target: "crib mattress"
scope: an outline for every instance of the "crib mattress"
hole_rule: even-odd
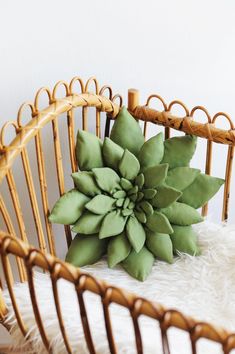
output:
[[[124,288],[150,300],[158,302],[169,308],[174,308],[201,321],[207,321],[230,330],[235,330],[235,225],[215,224],[207,221],[195,226],[203,254],[199,257],[192,257],[188,255],[180,255],[172,265],[157,261],[154,265],[152,273],[144,283],[138,281],[130,277],[119,266],[112,270],[107,268],[105,259],[92,266],[83,268],[88,272],[116,286]],[[47,335],[50,340],[54,353],[66,353],[59,327],[52,293],[50,277],[46,274],[35,273],[35,286],[40,310]],[[74,353],[88,353],[81,323],[76,295],[73,285],[63,280],[59,280],[58,284],[61,306],[66,330]],[[132,354],[136,353],[133,326],[127,309],[112,303],[110,310],[115,341],[117,345],[118,353]],[[102,354],[109,353],[100,299],[97,295],[86,292],[84,297],[92,330],[93,337],[97,353]],[[34,347],[38,353],[45,353],[35,322],[30,300],[27,284],[15,284],[15,292],[24,321],[30,329],[30,336]],[[160,331],[156,321],[143,316],[140,319],[140,327],[143,340],[144,354],[161,353],[161,346]],[[186,333],[178,329],[170,328],[168,334],[172,354],[183,354],[190,353],[190,342],[185,340]],[[4,292],[9,310],[7,321],[13,325],[12,332],[14,342],[17,346],[24,345],[24,341],[18,329],[8,293]],[[198,343],[198,354],[222,353],[221,345],[202,339]],[[171,347],[171,340],[174,336],[174,346]],[[24,351],[28,352],[25,346]]]

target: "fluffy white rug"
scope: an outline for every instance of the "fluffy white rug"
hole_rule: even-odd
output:
[[[174,265],[169,265],[163,262],[156,262],[149,278],[143,283],[137,281],[128,276],[120,267],[113,270],[107,269],[106,262],[102,261],[93,266],[85,268],[90,273],[111,283],[136,293],[149,299],[177,309],[200,320],[208,321],[235,331],[235,226],[229,226],[214,224],[207,221],[196,226],[200,245],[203,251],[201,256],[196,258],[183,255],[176,259]],[[52,293],[50,280],[46,274],[36,273],[35,280],[39,302],[45,328],[53,349],[53,353],[66,353],[58,325],[54,304],[52,298]],[[61,280],[59,284],[59,290],[66,328],[74,353],[84,354],[88,352],[86,346],[82,329],[77,302],[73,288],[68,282]],[[111,305],[111,314],[116,341],[119,353],[128,354],[136,353],[134,342],[134,338],[131,320],[127,310],[117,305]],[[97,295],[87,293],[85,297],[97,353],[102,354],[109,353],[108,345],[106,340],[103,317],[99,299]],[[19,306],[25,321],[30,329],[30,334],[37,353],[45,353],[33,317],[28,290],[26,284],[17,284],[15,288]],[[160,335],[156,322],[143,316],[140,321],[143,336],[144,352],[148,354],[161,353]],[[176,329],[169,329],[169,337],[173,354],[182,354],[191,353],[187,333]],[[200,340],[198,344],[199,354],[222,353],[221,346],[206,340]],[[23,344],[23,340],[16,325],[14,326],[12,334],[16,344]],[[16,324],[8,294],[5,292],[9,310],[8,323]]]

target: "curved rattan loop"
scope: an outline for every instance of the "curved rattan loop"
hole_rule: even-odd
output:
[[[20,130],[23,126],[21,121],[22,117],[22,114],[24,110],[28,107],[30,108],[31,112],[31,116],[32,118],[35,114],[35,107],[33,103],[29,102],[24,102],[26,103],[23,103],[20,107],[18,111],[17,118],[17,123]]]
[[[80,311],[80,316],[83,328],[84,334],[88,349],[91,354],[95,354],[96,353],[91,333],[89,321],[87,314],[86,308],[83,295],[84,291],[86,291],[86,288],[87,274],[80,274],[76,280],[74,284],[76,289],[78,302]]]
[[[125,307],[130,309],[132,304],[129,299],[123,291],[117,287],[109,285],[107,287],[112,290],[112,298],[113,298],[113,296],[115,292],[119,294],[118,295],[122,298],[123,302],[123,306],[125,306]],[[113,299],[111,299],[110,298],[110,302],[113,302]],[[105,293],[106,292],[103,292],[103,297]]]
[[[74,85],[77,81],[80,85],[81,91],[81,93],[84,93],[84,85],[83,81],[80,77],[76,76],[77,77],[74,77],[71,81],[69,85],[69,88],[70,94],[76,93],[72,90],[74,90]]]
[[[100,283],[100,281],[96,279],[91,275],[87,273],[86,274],[82,273],[79,273],[75,283],[76,289],[80,292],[84,292],[87,288],[86,283],[88,279],[92,282],[98,293],[102,295],[104,293],[104,289],[102,283]]]
[[[53,265],[51,270],[50,271],[51,279],[55,305],[60,328],[61,334],[63,338],[66,349],[69,354],[72,354],[72,349],[69,343],[63,320],[63,318],[61,310],[59,297],[58,290],[57,282],[59,278],[59,274],[61,269],[61,264],[60,264],[56,262]]]
[[[235,348],[235,334],[230,334],[230,336],[229,334],[223,344],[223,349],[225,354],[231,353],[230,352],[231,350]]]
[[[8,249],[12,242],[13,242],[20,248],[20,252],[23,253],[24,257],[27,257],[28,255],[28,248],[22,245],[22,242],[18,239],[17,238],[10,235],[6,235],[3,240],[1,244],[1,250],[0,248],[1,253],[3,248],[3,254],[11,253]]]
[[[0,131],[0,149],[3,150],[6,148],[7,144],[5,144],[4,138],[5,140],[6,129],[11,126],[13,126],[15,130],[16,135],[19,130],[19,127],[17,121],[9,121],[5,123]]]
[[[96,107],[99,111],[103,111],[110,114],[110,116],[116,116],[120,109],[118,105],[114,103],[106,97],[87,93],[78,95],[74,94],[65,98],[62,98],[57,100],[47,108],[43,110],[21,129],[13,141],[8,146],[8,154],[1,156],[0,161],[0,182],[6,174],[15,159],[20,153],[27,143],[32,138],[37,135],[38,131],[45,125],[50,121],[55,121],[55,118],[65,112],[67,112],[73,108],[78,107],[90,107],[88,106]]]
[[[33,267],[35,264],[35,260],[38,254],[38,250],[34,249],[30,249],[28,256],[25,259],[25,264],[27,272],[28,278],[29,288],[31,301],[36,322],[44,345],[48,352],[52,354],[48,337],[47,336],[43,323],[38,305],[35,287],[33,275]],[[46,261],[46,257],[44,257],[45,259]]]
[[[95,94],[98,94],[99,90],[99,87],[97,79],[94,77],[92,77],[88,79],[85,85],[85,92],[87,93],[89,92],[88,88],[89,90],[89,84],[90,86],[91,82],[94,82],[95,86]]]
[[[139,324],[138,319],[141,313],[140,312],[142,305],[143,301],[142,298],[136,298],[133,303],[133,305],[130,311],[133,323],[134,330],[135,334],[136,347],[137,351],[138,354],[142,354],[143,352],[143,347],[141,333],[139,326]]]
[[[117,352],[115,343],[113,335],[112,326],[110,317],[109,306],[112,301],[111,302],[112,294],[113,290],[112,287],[107,287],[104,292],[102,298],[103,311],[107,336],[109,345],[109,347],[111,354],[116,354]]]
[[[52,93],[52,102],[53,102],[57,99],[56,96],[57,91],[60,86],[64,86],[66,94],[65,98],[66,97],[69,96],[70,92],[69,86],[68,86],[67,82],[66,82],[62,80],[58,82],[57,82],[54,87]]]
[[[44,91],[47,94],[48,98],[48,103],[51,104],[52,100],[52,94],[49,88],[47,87],[43,87],[41,88],[37,91],[37,92],[35,96],[34,102],[35,112],[34,114],[37,114],[39,110],[38,106],[39,102],[39,99]]]
[[[106,85],[102,87],[99,92],[99,95],[104,95],[104,92],[107,91],[108,91],[109,95],[108,96],[109,99],[112,99],[113,93],[112,88],[110,86]]]
[[[123,103],[123,99],[121,95],[120,94],[116,94],[116,95],[112,97],[112,100],[113,104],[118,98],[119,100],[119,107],[121,108]]]
[[[197,340],[203,336],[203,333],[209,329],[213,334],[217,341],[217,342],[222,343],[224,342],[224,339],[219,331],[214,328],[213,326],[208,323],[204,322],[198,322],[194,324],[194,328],[192,330],[194,334],[196,340]]]
[[[212,120],[212,122],[214,125],[218,117],[222,116],[226,118],[230,125],[230,129],[232,130],[234,129],[234,125],[229,115],[223,112],[219,112],[215,114]]]
[[[154,98],[155,98],[161,101],[162,105],[163,105],[164,111],[167,111],[167,105],[163,98],[159,95],[155,94],[153,94],[149,96],[146,102],[147,103],[144,105],[149,107],[150,101]]]
[[[190,113],[190,117],[194,118],[192,117],[194,117],[194,113],[199,110],[205,113],[205,114],[207,118],[207,122],[210,123],[211,123],[211,117],[209,113],[205,107],[201,106],[195,106],[191,111]]]
[[[188,115],[189,117],[189,110],[185,104],[179,100],[173,100],[168,106],[167,111],[171,111],[171,110],[174,105],[178,105],[182,107],[184,109],[186,118]]]
[[[1,245],[0,254],[1,252],[2,263],[3,269],[5,276],[6,281],[13,308],[17,322],[19,326],[21,332],[24,337],[27,337],[28,333],[28,331],[24,323],[20,313],[16,299],[14,294],[12,281],[10,273],[11,269],[9,262],[8,255],[7,257],[8,252],[8,248],[11,243],[11,237],[6,236]]]
[[[189,319],[185,317],[182,313],[174,309],[169,309],[167,310],[166,310],[162,319],[163,325],[165,329],[168,329],[171,325],[172,318],[173,316],[177,316],[184,324],[188,331],[190,331],[192,327],[192,325]]]

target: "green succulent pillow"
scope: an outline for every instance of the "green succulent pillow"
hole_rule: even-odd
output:
[[[196,149],[197,138],[189,135],[171,138],[164,142],[163,137],[161,133],[144,142],[144,138],[138,123],[129,113],[126,108],[122,108],[115,121],[109,138],[105,138],[103,142],[94,135],[84,131],[79,130],[77,135],[76,154],[80,171],[73,173],[72,177],[76,188],[64,194],[56,203],[49,218],[51,222],[72,225],[72,231],[77,234],[72,243],[65,259],[76,266],[82,266],[96,262],[106,253],[108,258],[108,266],[112,268],[119,264],[132,276],[139,280],[144,281],[151,271],[155,257],[172,264],[173,256],[183,252],[192,255],[200,255],[195,232],[192,228],[193,224],[201,222],[203,219],[196,209],[200,208],[217,192],[224,181],[221,179],[202,174],[200,170],[189,167],[190,162]]]

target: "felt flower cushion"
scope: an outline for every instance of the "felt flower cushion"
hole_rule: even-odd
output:
[[[70,247],[65,260],[77,266],[95,263],[107,252],[108,266],[112,268],[119,264],[131,275],[141,281],[145,280],[151,270],[155,258],[172,263],[174,254],[184,252],[194,255],[200,254],[197,244],[196,235],[191,225],[204,220],[196,209],[201,207],[217,192],[224,181],[221,179],[202,174],[200,170],[189,167],[190,161],[195,153],[197,138],[189,135],[171,138],[164,142],[162,133],[158,134],[145,142],[139,124],[128,112],[124,106],[116,119],[109,138],[105,138],[103,142],[93,134],[79,130],[77,135],[76,154],[79,167],[79,171],[72,174],[75,188],[62,196],[55,205],[49,218],[50,222],[72,225],[72,231],[77,234]]]

